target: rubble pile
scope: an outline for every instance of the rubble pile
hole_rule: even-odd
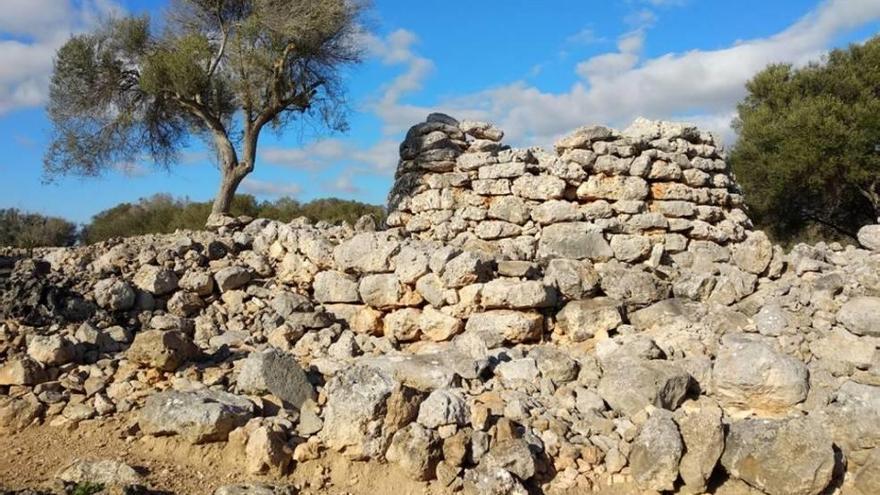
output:
[[[398,464],[409,476],[452,492],[507,494],[601,490],[624,484],[644,492],[818,494],[837,487],[866,495],[880,492],[880,247],[876,225],[860,233],[861,248],[836,244],[797,245],[787,253],[751,227],[739,192],[711,135],[686,125],[639,120],[624,132],[587,126],[560,140],[553,151],[512,149],[500,143],[504,133],[491,125],[433,114],[408,132],[390,197],[387,227],[364,218],[353,227],[228,217],[213,230],[113,240],[93,246],[38,251],[0,281],[0,428],[18,430],[36,423],[62,425],[129,413],[137,418],[136,436],[171,436],[188,443],[226,442],[247,473],[282,475],[329,449],[356,461],[375,460]]]

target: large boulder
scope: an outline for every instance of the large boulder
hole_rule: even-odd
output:
[[[719,459],[724,449],[724,428],[722,424],[722,410],[715,402],[706,396],[694,401],[686,401],[675,413],[675,419],[684,444],[685,450],[679,466],[680,475],[689,493],[700,493],[705,491],[707,482],[712,474]]]
[[[604,296],[595,298],[568,302],[557,315],[556,322],[556,328],[560,334],[564,335],[574,342],[580,342],[588,339],[598,334],[604,334],[618,327],[623,322],[621,304],[615,300]]]
[[[880,225],[869,225],[861,228],[858,232],[857,237],[860,244],[868,250],[876,251],[880,251]]]
[[[627,356],[610,358],[602,362],[603,374],[598,387],[599,395],[614,409],[628,416],[633,416],[649,405],[665,409],[674,410],[685,398],[692,384],[692,378],[685,370],[666,360],[645,360]]]
[[[859,296],[851,299],[844,304],[837,313],[837,321],[853,334],[863,336],[880,337],[880,297],[866,296]]]
[[[816,414],[817,420],[822,422],[830,433],[836,445],[840,447],[846,457],[850,467],[863,465],[871,451],[880,447],[880,386],[863,384],[852,381],[846,381],[833,395],[833,401]]]
[[[293,356],[277,349],[269,349],[265,351],[251,353],[244,361],[239,371],[237,379],[237,386],[242,392],[257,394],[267,392],[271,393],[296,409],[300,409],[305,402],[315,399],[315,390],[306,375]]]
[[[178,277],[173,271],[153,265],[142,265],[133,278],[133,283],[140,289],[155,295],[164,295],[174,291],[178,288]]]
[[[7,361],[0,366],[0,386],[21,385],[26,386],[30,386],[38,384],[48,380],[47,374],[42,366],[34,360],[28,357],[20,357],[22,358],[11,359]]]
[[[513,279],[499,278],[485,284],[481,292],[481,300],[483,307],[490,309],[494,308],[517,309],[543,308],[554,305],[556,301],[556,293],[551,287],[545,286],[542,282],[533,280],[521,281]]]
[[[665,491],[673,489],[679,474],[679,463],[684,451],[684,446],[678,428],[672,418],[672,414],[667,411],[658,410],[643,424],[640,431],[633,444],[629,459],[633,477],[639,487],[645,490]]]
[[[809,390],[808,371],[805,365],[797,359],[777,351],[766,344],[744,335],[732,334],[724,337],[716,358],[713,370],[713,393],[724,406],[737,410],[750,411],[760,415],[772,416],[786,413],[791,407],[805,400]]]
[[[770,495],[816,495],[823,492],[831,481],[835,462],[832,440],[820,422],[805,417],[784,420],[751,419],[735,422],[730,425],[721,462],[729,474]]]
[[[322,303],[356,303],[360,301],[360,296],[358,292],[358,284],[354,277],[345,273],[336,271],[323,271],[315,275],[313,286],[315,300]]]
[[[96,283],[93,290],[95,301],[101,308],[112,310],[127,310],[133,307],[136,299],[136,294],[132,287],[125,281],[113,278],[102,280]]]
[[[254,408],[253,404],[245,398],[229,393],[206,389],[192,392],[168,391],[155,394],[149,397],[139,415],[138,423],[144,433],[154,435],[178,435],[194,444],[218,441],[225,441],[232,430],[245,424],[253,416]]]
[[[140,365],[165,371],[173,371],[199,356],[200,352],[198,348],[188,336],[181,331],[148,330],[137,334],[126,354],[129,360]]]
[[[94,484],[123,487],[131,485],[143,485],[143,477],[133,468],[125,463],[113,460],[101,460],[93,461],[77,460],[57,474],[58,479],[72,484]]]
[[[341,452],[349,458],[359,460],[378,457],[384,452],[385,438],[382,428],[387,401],[392,392],[399,385],[390,375],[378,369],[365,366],[353,366],[338,373],[326,384],[325,391],[327,399],[324,409],[324,426],[319,435],[328,448]]]

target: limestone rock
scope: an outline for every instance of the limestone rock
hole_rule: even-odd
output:
[[[394,379],[386,373],[374,368],[363,366],[355,366],[343,370],[335,375],[326,385],[325,392],[327,399],[323,414],[324,426],[319,435],[327,447],[340,452],[351,459],[362,460],[380,455],[384,448],[382,428],[383,421],[382,414],[387,400],[397,385]]]
[[[554,305],[556,301],[556,293],[549,287],[545,286],[542,282],[530,280],[526,281],[520,281],[512,279],[499,278],[486,283],[483,287],[481,294],[482,305],[488,309],[502,308],[507,309],[527,309],[548,307]]]
[[[544,317],[537,313],[524,312],[509,310],[492,310],[473,314],[469,317],[465,327],[466,332],[480,333],[489,336],[493,336],[498,345],[505,341],[515,343],[527,342],[538,339],[544,330]]]
[[[39,363],[28,357],[23,357],[6,361],[0,368],[0,386],[19,385],[27,385],[32,386],[46,381],[48,378],[45,371]]]
[[[431,392],[425,400],[421,403],[417,420],[422,425],[428,428],[435,428],[446,425],[463,425],[467,423],[469,418],[469,412],[466,404],[460,392],[450,389],[439,389]]]
[[[598,391],[600,395],[612,408],[629,416],[635,415],[650,405],[661,408],[673,410],[684,400],[692,382],[691,376],[675,364],[662,360],[647,360],[628,357],[612,357],[602,363],[604,372],[599,382]]]
[[[141,365],[166,371],[173,371],[200,355],[200,352],[191,339],[181,332],[177,331],[149,330],[138,333],[127,352],[128,359]]]
[[[859,296],[851,299],[844,304],[840,309],[837,315],[837,320],[848,330],[854,334],[864,336],[880,337],[880,297],[866,296]]]
[[[155,295],[165,295],[177,289],[178,285],[178,278],[175,273],[169,270],[152,265],[143,265],[134,276],[133,283],[140,289]]]
[[[124,311],[133,307],[135,302],[136,296],[135,292],[127,282],[117,279],[103,279],[96,283],[93,290],[96,304],[104,309]]]
[[[568,302],[557,315],[557,329],[574,342],[581,342],[599,334],[605,333],[618,327],[622,322],[621,309],[618,301],[604,297]]]
[[[158,393],[149,397],[140,413],[138,421],[141,429],[144,433],[154,435],[179,435],[194,444],[218,441],[224,441],[232,430],[245,424],[253,415],[253,404],[245,398],[224,392],[209,390],[201,390],[193,392],[168,391]]]
[[[139,485],[143,484],[143,477],[134,469],[125,463],[113,460],[101,460],[93,461],[77,460],[58,474],[57,478],[68,483],[83,484],[98,484],[108,486],[118,486]]]
[[[293,356],[277,349],[269,349],[262,352],[251,353],[244,361],[240,369],[237,379],[238,388],[242,391],[249,394],[271,393],[296,409],[300,409],[306,401],[314,400],[316,395],[314,390],[305,373],[296,361]]]
[[[679,475],[679,463],[683,453],[684,447],[678,428],[672,418],[672,414],[666,411],[656,411],[643,425],[633,444],[629,459],[633,477],[640,488],[648,490],[665,491],[672,490]]]
[[[421,481],[435,478],[436,465],[440,460],[439,442],[433,431],[428,429],[417,423],[411,423],[394,433],[385,456],[388,461],[398,464],[412,479]]]
[[[719,459],[724,449],[724,428],[722,424],[722,411],[715,402],[705,396],[695,401],[687,401],[675,412],[675,419],[684,444],[685,450],[679,466],[680,475],[690,493],[699,493],[705,491],[707,482],[712,474]]]
[[[356,303],[360,301],[360,296],[358,292],[358,284],[354,277],[344,273],[335,271],[324,271],[316,274],[314,280],[313,286],[314,290],[314,296],[317,301],[323,303]]]
[[[550,225],[544,228],[538,246],[538,257],[547,259],[556,258],[564,258],[581,260],[586,259],[597,261],[601,261],[609,259],[614,255],[613,250],[600,232],[596,231],[593,225],[583,222],[567,222]]]
[[[251,280],[252,276],[250,272],[245,268],[240,266],[232,266],[221,269],[213,275],[220,292],[226,292],[240,288],[246,285]]]
[[[866,249],[874,251],[880,251],[880,225],[869,225],[861,228],[858,232],[857,237],[860,244]]]
[[[534,476],[536,469],[536,461],[528,443],[522,439],[509,439],[511,440],[502,441],[493,446],[481,462],[481,466],[484,462],[488,467],[501,468],[515,475],[521,480],[526,480]]]
[[[809,390],[808,373],[806,366],[799,360],[776,351],[764,343],[751,340],[746,336],[732,334],[724,337],[716,358],[713,370],[714,383],[713,392],[722,404],[728,407],[752,411],[758,414],[773,415],[784,413],[791,407],[805,399]]]
[[[735,422],[730,426],[721,463],[729,474],[771,495],[816,495],[823,492],[831,480],[834,464],[834,453],[831,439],[820,423],[809,418],[798,418],[789,420],[770,420],[752,419]]]

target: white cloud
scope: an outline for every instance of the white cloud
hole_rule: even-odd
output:
[[[589,45],[605,41],[603,37],[598,36],[593,28],[589,27],[585,27],[576,33],[566,38],[566,43],[574,45]]]
[[[327,163],[344,157],[348,149],[349,144],[337,138],[329,138],[316,141],[300,148],[268,148],[260,153],[261,159],[271,164],[306,170],[316,170],[324,167]]]
[[[300,194],[302,190],[300,185],[293,183],[284,183],[265,181],[249,178],[245,178],[241,184],[241,192],[262,196],[277,197],[292,196],[296,196]]]
[[[0,114],[19,108],[39,106],[45,103],[48,95],[48,84],[55,52],[71,35],[93,26],[99,19],[122,11],[114,2],[107,0],[82,0],[78,2],[71,0],[4,0],[0,14]]]
[[[593,57],[577,66],[576,71],[583,79],[574,83],[568,90],[560,93],[546,92],[523,82],[516,82],[445,102],[441,106],[450,107],[453,114],[478,109],[507,132],[509,142],[516,144],[549,144],[556,136],[584,123],[592,122],[623,126],[639,115],[654,118],[689,118],[712,125],[711,129],[730,137],[729,121],[736,103],[745,95],[744,84],[756,73],[770,63],[783,62],[801,64],[826,52],[837,36],[880,17],[880,3],[875,0],[828,0],[788,28],[770,37],[742,41],[730,47],[717,50],[694,50],[682,53],[671,53],[647,60],[639,60],[639,54],[645,31],[639,29],[618,40],[618,51]]]

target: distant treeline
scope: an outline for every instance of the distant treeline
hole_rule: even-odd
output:
[[[190,229],[195,230],[203,228],[211,209],[211,202],[199,202],[176,198],[166,194],[159,194],[148,198],[144,198],[134,203],[123,203],[94,215],[90,223],[79,228],[75,224],[64,219],[22,212],[15,209],[0,209],[0,246],[26,247],[67,246],[79,242],[91,244],[115,237],[124,237],[155,233],[169,233],[179,229]],[[274,201],[259,201],[251,195],[236,195],[231,214],[271,219],[287,222],[299,217],[308,217],[312,222],[323,221],[335,224],[345,221],[353,224],[362,215],[372,215],[378,222],[384,219],[385,212],[381,206],[334,198],[319,199],[303,203],[290,198],[281,198]]]

